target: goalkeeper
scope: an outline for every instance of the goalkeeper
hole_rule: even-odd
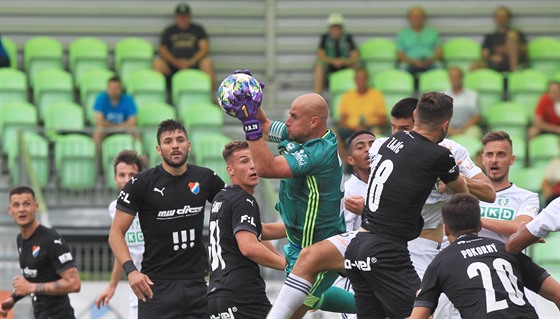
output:
[[[327,121],[329,113],[326,101],[319,94],[308,94],[297,97],[290,106],[289,117],[285,123],[268,119],[260,106],[262,98],[260,93],[254,98],[247,92],[237,92],[229,98],[231,109],[242,123],[257,172],[260,177],[271,178],[280,178],[279,200],[276,207],[286,227],[288,242],[285,246],[284,250],[288,265],[286,269],[288,276],[284,285],[292,287],[292,294],[309,294],[305,304],[309,308],[338,312],[355,313],[354,296],[338,287],[330,287],[338,276],[337,272],[328,272],[320,273],[316,282],[312,285],[302,278],[290,274],[301,249],[334,235],[344,232],[346,228],[342,206],[344,187],[342,164],[337,151],[338,145],[336,134],[327,128]],[[278,157],[272,154],[264,141],[278,142]],[[303,316],[308,309],[301,308],[296,315]],[[268,318],[279,318],[272,311]],[[248,71],[242,72],[251,75]],[[322,294],[328,289],[328,293]]]

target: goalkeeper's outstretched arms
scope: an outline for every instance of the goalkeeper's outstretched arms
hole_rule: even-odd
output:
[[[261,125],[263,136],[263,137],[266,141],[270,141],[268,134],[269,134],[270,128],[272,121],[268,118],[266,116],[261,106],[261,108],[259,108],[257,114],[257,118],[261,121]]]

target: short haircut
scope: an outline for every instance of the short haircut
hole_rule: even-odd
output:
[[[498,141],[507,141],[513,149],[513,144],[509,134],[507,132],[503,131],[491,131],[489,132],[483,136],[482,141],[483,145],[485,145],[489,142]]]
[[[225,145],[223,150],[222,155],[226,163],[228,163],[234,153],[239,151],[244,150],[249,148],[247,141],[243,141],[239,140],[237,141],[233,141]]]
[[[416,110],[416,120],[414,121],[430,126],[428,127],[434,128],[442,123],[451,119],[453,114],[453,98],[443,93],[435,92],[428,92],[422,94],[419,99]]]
[[[138,172],[145,170],[147,166],[147,160],[146,156],[141,156],[134,150],[123,150],[117,154],[113,162],[114,171],[116,175],[116,168],[119,163],[124,163],[128,165],[136,165]]]
[[[507,13],[508,19],[511,19],[513,16],[512,11],[506,6],[499,6],[494,9],[493,17],[495,17],[496,16],[498,12],[503,11]]]
[[[156,135],[157,139],[158,145],[160,145],[160,139],[161,135],[165,132],[173,132],[177,130],[184,132],[187,137],[188,137],[186,130],[184,126],[179,120],[172,119],[168,119],[161,122],[158,127],[157,136]]]
[[[413,118],[413,113],[418,103],[418,98],[409,97],[407,98],[402,99],[395,104],[391,110],[391,116],[394,118],[400,119],[404,119]]]
[[[359,136],[365,134],[372,136],[375,140],[376,137],[375,134],[368,130],[362,129],[363,130],[359,130],[352,133],[348,139],[347,145],[350,147],[354,139],[355,139]],[[351,152],[350,148],[349,151],[350,152]]]
[[[410,7],[407,12],[407,17],[410,17],[413,11],[417,11],[416,10],[420,12],[424,18],[426,17],[426,13],[422,6],[415,5],[411,7]]]
[[[108,81],[109,82],[116,82],[121,83],[121,80],[119,76],[113,76],[109,78]]]
[[[479,232],[481,225],[479,200],[472,195],[464,193],[454,194],[442,207],[442,213],[443,221],[450,233],[455,236],[471,232]]]
[[[34,200],[35,200],[35,193],[32,188],[31,188],[27,186],[20,186],[12,189],[9,194],[9,198],[10,198],[14,195],[27,194],[31,194]]]
[[[455,65],[448,67],[448,73],[451,73],[451,71],[458,71],[460,74],[462,78],[464,76],[464,74],[463,70],[459,67]]]

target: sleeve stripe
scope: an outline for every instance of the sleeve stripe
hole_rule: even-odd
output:
[[[278,121],[272,121],[269,132],[269,137],[270,141],[276,143],[280,143],[282,140],[282,133],[284,132],[285,128],[285,123]]]

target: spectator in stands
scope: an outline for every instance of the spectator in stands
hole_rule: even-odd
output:
[[[92,137],[100,150],[101,142],[108,131],[115,132],[121,130],[128,132],[134,132],[137,120],[137,108],[133,98],[129,95],[123,92],[120,78],[115,76],[108,80],[107,92],[103,92],[98,95],[94,104],[95,120],[95,124],[96,128]]]
[[[438,31],[433,28],[425,26],[426,14],[422,7],[418,6],[413,6],[408,11],[407,15],[410,26],[400,31],[397,35],[397,50],[398,60],[404,64],[405,69],[414,75],[438,67],[437,62],[442,59],[441,40]]]
[[[3,45],[2,38],[1,34],[0,36],[0,68],[3,67],[9,67],[10,65],[10,58],[6,50]]]
[[[463,87],[463,72],[459,67],[451,66],[448,70],[451,86],[451,90],[445,93],[453,98],[453,117],[452,117],[448,132],[448,136],[459,134],[467,134],[481,139],[481,128],[477,125],[481,118],[478,103],[478,92]]]
[[[317,62],[314,71],[314,84],[316,93],[321,94],[328,75],[333,72],[354,66],[359,61],[359,53],[352,36],[344,31],[344,20],[342,15],[338,13],[334,13],[328,16],[328,32],[322,35],[317,53]]]
[[[542,194],[545,200],[546,206],[555,199],[560,197],[560,155],[550,160],[546,168],[543,181],[541,187]]]
[[[341,139],[344,143],[349,136],[354,132],[360,130],[365,130],[372,131],[376,134],[380,134],[382,127],[387,124],[387,115],[383,93],[373,88],[368,88],[368,74],[366,69],[362,68],[355,68],[355,77],[356,89],[344,93],[341,99],[339,110],[340,114],[340,118],[338,123],[339,135]]]
[[[532,126],[529,130],[529,139],[530,139],[541,133],[549,133],[560,134],[560,82],[554,81],[549,84],[548,92],[542,95],[538,103],[535,111],[535,115]]]
[[[489,68],[500,72],[507,71],[514,71],[520,67],[527,59],[527,48],[525,35],[520,31],[510,27],[510,23],[512,16],[511,10],[504,6],[498,6],[494,12],[494,19],[496,27],[496,32],[485,35],[482,47],[482,60],[474,63],[471,68],[473,69],[482,68]]]
[[[213,86],[215,82],[215,73],[212,61],[209,56],[209,38],[203,27],[199,24],[191,23],[191,8],[185,3],[179,3],[175,9],[175,24],[168,26],[164,31],[161,37],[160,46],[158,50],[159,56],[154,60],[153,65],[154,70],[166,75],[169,80],[176,71],[193,68],[198,69],[206,73],[211,77]]]

